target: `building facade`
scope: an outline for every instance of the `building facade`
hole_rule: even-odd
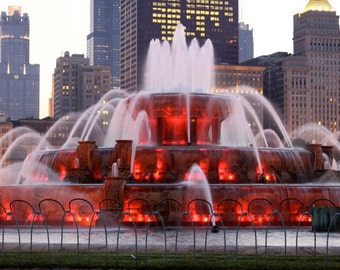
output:
[[[109,66],[112,78],[112,88],[120,88],[120,0],[91,0],[90,5],[90,33],[87,37],[87,56],[89,59],[89,64],[92,66]]]
[[[40,66],[30,64],[30,56],[29,52],[30,44],[30,21],[27,13],[22,14],[21,7],[9,7],[8,13],[2,11],[0,22],[0,111],[6,113],[7,117],[14,120],[22,118],[39,118],[39,82]]]
[[[112,85],[110,67],[108,66],[80,66],[80,87],[82,90],[79,97],[79,110],[83,111],[89,108],[93,105],[99,102],[100,99],[110,90]]]
[[[234,65],[238,64],[238,0],[222,1],[205,1],[197,0],[193,1],[175,0],[146,0],[142,1],[134,0],[121,0],[121,88],[131,92],[135,92],[141,89],[143,78],[143,72],[150,41],[156,38],[162,40],[172,40],[177,25],[181,23],[185,27],[185,31],[188,44],[195,36],[201,45],[209,38],[212,42],[214,48],[216,64],[230,64]]]
[[[218,93],[231,92],[237,92],[241,94],[246,92],[245,87],[241,86],[247,86],[249,91],[251,89],[261,94],[263,94],[264,73],[265,67],[257,66],[228,65],[215,65],[215,87],[214,91]]]

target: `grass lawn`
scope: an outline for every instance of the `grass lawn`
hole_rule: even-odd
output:
[[[48,268],[75,269],[176,269],[193,269],[197,270],[202,269],[340,269],[340,257],[335,255],[330,256],[326,259],[325,255],[320,256],[308,255],[295,256],[291,255],[256,255],[238,254],[237,256],[234,254],[211,254],[207,255],[201,254],[176,254],[152,253],[135,255],[130,253],[121,253],[117,254],[112,252],[80,252],[66,250],[55,252],[22,252],[4,251],[1,255],[1,268],[25,268],[44,269]]]

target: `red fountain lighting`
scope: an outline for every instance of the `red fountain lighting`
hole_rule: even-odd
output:
[[[194,172],[187,172],[185,175],[184,179],[190,181],[198,181],[203,180],[203,175],[201,173],[197,172],[198,173]]]
[[[270,169],[267,169],[265,165],[262,165],[262,173],[258,165],[256,168],[256,172],[258,176],[258,181],[262,183],[276,183],[277,180],[275,174],[270,171]]]
[[[326,188],[318,186],[318,194],[310,188],[313,193],[303,192],[306,186],[290,188],[287,184],[296,183],[300,178],[310,180],[315,171],[322,172],[322,166],[315,167],[314,157],[318,152],[305,149],[300,150],[263,148],[259,147],[258,155],[263,164],[259,166],[254,154],[254,148],[220,145],[221,125],[232,114],[232,107],[227,97],[199,94],[184,95],[172,93],[168,94],[137,95],[129,97],[130,103],[136,105],[136,109],[131,110],[133,119],[136,119],[141,111],[146,112],[148,123],[143,127],[151,130],[141,129],[142,134],[136,148],[134,163],[131,164],[132,150],[126,146],[121,149],[117,145],[111,149],[90,148],[84,153],[89,155],[84,168],[76,161],[83,156],[72,150],[60,151],[60,156],[57,151],[42,154],[39,162],[47,164],[53,173],[49,175],[49,171],[41,172],[37,178],[41,181],[53,181],[64,180],[74,170],[74,174],[80,174],[82,168],[86,171],[87,183],[98,184],[97,190],[101,189],[98,179],[106,181],[109,175],[111,166],[117,159],[126,160],[119,176],[122,179],[132,172],[135,182],[127,181],[123,191],[122,202],[130,214],[124,216],[124,222],[149,222],[156,218],[150,214],[145,214],[144,205],[138,202],[131,209],[128,204],[134,198],[146,198],[151,201],[153,207],[166,196],[177,200],[187,207],[186,187],[179,188],[183,179],[198,182],[204,177],[201,173],[188,173],[188,168],[193,164],[198,164],[209,182],[215,206],[226,198],[238,201],[242,207],[229,209],[225,205],[224,212],[229,211],[244,227],[252,221],[257,225],[266,225],[273,213],[266,210],[252,215],[246,212],[249,203],[256,196],[267,198],[273,203],[275,210],[286,196],[299,198],[305,196],[302,200],[307,205]],[[67,214],[65,220],[71,224],[75,222],[88,227],[95,217],[78,209],[73,210]],[[293,210],[291,205],[287,205],[287,212],[291,223],[302,220],[305,224],[310,224],[311,218]],[[211,219],[210,212],[197,209],[191,209],[191,217],[194,222],[205,223]],[[54,192],[48,193],[45,186],[39,191],[42,195],[36,196],[38,186],[34,192],[27,192],[21,196],[28,194],[32,196],[32,201]],[[96,196],[88,186],[80,185],[78,192],[86,197]],[[299,156],[302,165],[297,165],[293,156]],[[56,171],[60,179],[53,179]],[[189,103],[190,119],[186,107]],[[221,210],[220,215],[228,216]],[[334,200],[338,202],[338,198],[333,195]],[[19,191],[12,198],[18,197]],[[279,187],[274,183],[282,183]],[[102,193],[98,197],[102,199]]]
[[[191,209],[190,209],[189,213],[190,217],[190,221],[197,224],[207,224],[209,223],[211,219],[211,215],[207,213],[200,213],[200,211],[195,208]],[[215,221],[217,221],[216,218]]]
[[[48,176],[44,175],[41,175],[40,180],[44,182],[48,182],[49,180]]]
[[[207,158],[203,158],[205,159],[201,159],[199,162],[199,165],[201,169],[204,173],[206,175],[208,175],[209,171],[209,159]]]
[[[140,180],[142,176],[142,173],[141,164],[139,163],[135,160],[133,167],[133,171],[134,179],[136,180]]]
[[[231,172],[230,173],[229,168],[227,162],[224,160],[220,160],[219,164],[218,165],[218,170],[219,180],[223,182],[232,183],[236,182],[238,180],[238,176],[237,173]]]
[[[265,173],[264,175],[267,183],[274,183],[276,182],[276,178],[274,174],[270,173]]]
[[[185,116],[175,116],[173,117],[164,119],[165,124],[167,128],[166,133],[163,139],[163,144],[166,145],[186,145],[188,141],[187,136],[187,117]]]
[[[156,154],[158,154],[157,156],[156,167],[156,171],[153,175],[153,178],[157,181],[161,179],[166,172],[165,164],[163,159],[161,159],[159,153]]]
[[[59,177],[60,178],[58,179],[63,180],[67,174],[67,170],[66,166],[60,166],[59,174],[60,172]]]
[[[83,215],[85,216],[77,214],[76,217],[77,224],[83,226],[89,226],[91,225],[91,221],[94,222],[96,221],[96,218],[93,218],[92,215]]]

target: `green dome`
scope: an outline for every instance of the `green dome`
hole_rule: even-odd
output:
[[[304,12],[311,11],[322,11],[333,12],[335,11],[328,1],[329,0],[309,0],[309,1],[305,8],[304,7]]]

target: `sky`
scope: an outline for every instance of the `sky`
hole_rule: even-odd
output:
[[[30,20],[30,64],[40,64],[40,118],[45,118],[48,114],[48,99],[51,95],[52,78],[57,58],[63,55],[66,50],[73,54],[83,54],[86,58],[86,38],[90,30],[90,0],[0,0],[0,11],[7,11],[9,6],[14,5],[18,5],[22,7],[22,13],[28,13]],[[280,51],[284,52],[293,53],[293,16],[303,10],[309,0],[239,0],[239,21],[243,21],[253,29],[254,43],[254,57],[265,55]],[[340,14],[340,0],[328,0],[339,16]]]

